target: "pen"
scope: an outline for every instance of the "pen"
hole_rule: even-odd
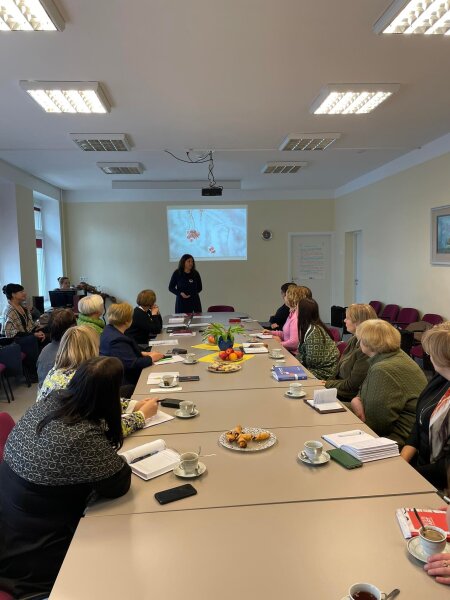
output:
[[[154,452],[150,453],[140,457],[138,457],[132,460],[129,464],[133,464],[151,456],[157,453],[158,452]]]

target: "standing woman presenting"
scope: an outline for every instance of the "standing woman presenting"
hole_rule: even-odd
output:
[[[199,294],[202,290],[202,283],[200,275],[195,267],[195,262],[194,257],[188,254],[184,254],[180,259],[178,267],[174,272],[169,283],[169,290],[176,295],[175,313],[188,313],[201,312],[202,308]]]

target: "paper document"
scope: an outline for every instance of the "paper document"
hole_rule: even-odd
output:
[[[328,389],[324,389],[314,390],[314,395],[313,400],[307,400],[306,402],[316,410],[321,413],[341,412],[345,412],[345,409],[342,405],[337,399],[337,392],[336,388],[332,388]]]
[[[170,357],[160,359],[160,360],[155,363],[157,365],[166,364],[170,364],[182,362],[184,361],[184,359],[181,355],[177,355],[177,354]]]
[[[174,450],[167,448],[166,443],[161,439],[141,445],[133,449],[120,454],[130,466],[133,472],[144,480],[148,480],[170,471],[179,463],[179,454]]]
[[[185,333],[179,332],[173,332],[168,335],[171,337],[175,337],[179,336],[180,337],[185,337],[194,336],[197,334],[194,332],[189,332]]]
[[[200,315],[196,316],[191,317],[194,319],[212,319],[212,315]]]
[[[267,334],[259,333],[260,334],[256,334],[256,337],[260,339],[272,339],[273,336],[271,334]]]
[[[160,424],[164,422],[169,421],[174,419],[174,416],[168,414],[162,411],[158,410],[156,414],[150,418],[146,419],[145,423],[144,428],[146,428]]]
[[[254,354],[267,353],[269,352],[266,346],[261,342],[260,343],[256,342],[257,343],[243,343],[242,345],[245,353],[248,354]]]
[[[188,316],[187,313],[175,313],[171,314],[171,317],[186,317]]]
[[[208,323],[191,323],[190,326],[190,328],[197,327],[205,327],[209,325]]]
[[[361,461],[362,462],[367,462],[395,456],[399,456],[398,444],[394,441],[387,438],[378,438],[360,430],[351,430],[340,433],[326,434],[321,437],[334,446],[342,449]]]
[[[165,388],[161,387],[151,388],[149,392],[149,393],[154,394],[158,394],[171,393],[175,392],[182,391],[182,386],[177,386],[179,387],[169,387]]]
[[[178,345],[178,340],[151,340],[149,344],[153,349],[153,347],[162,346],[167,346]]]
[[[172,317],[168,319],[168,323],[171,324],[183,324],[184,322],[184,317]]]

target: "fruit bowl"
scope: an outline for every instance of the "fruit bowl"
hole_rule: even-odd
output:
[[[244,352],[238,348],[234,348],[229,350],[219,352],[214,358],[218,362],[223,362],[228,364],[243,362]]]

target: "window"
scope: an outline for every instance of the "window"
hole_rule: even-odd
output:
[[[45,296],[46,281],[45,274],[45,264],[44,245],[42,221],[42,213],[41,208],[35,206],[34,209],[35,233],[36,239],[36,254],[37,264],[38,280],[39,296]]]

